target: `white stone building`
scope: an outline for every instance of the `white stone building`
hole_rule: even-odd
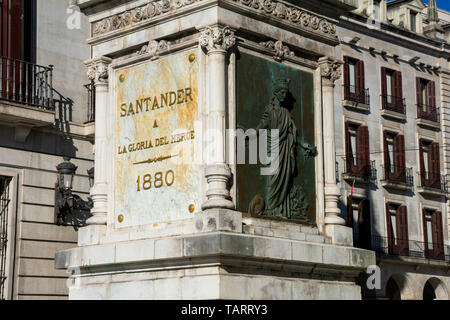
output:
[[[343,211],[347,213],[348,225],[353,225],[355,246],[375,250],[377,254],[377,262],[382,274],[381,289],[374,292],[365,292],[368,298],[423,299],[448,299],[450,294],[449,259],[448,167],[449,163],[448,128],[448,82],[450,50],[448,42],[448,12],[429,8],[420,1],[361,1],[359,9],[341,18],[338,31],[342,41],[341,60],[345,61],[343,78],[335,93],[336,99],[335,105],[336,147]],[[354,195],[351,203],[349,197],[354,184]],[[353,210],[346,211],[349,204]]]
[[[0,3],[1,13],[0,94],[0,254],[0,299],[66,299],[68,294],[66,282],[67,272],[54,269],[54,255],[56,251],[76,246],[77,234],[73,228],[55,225],[55,184],[57,180],[56,165],[64,161],[62,157],[70,157],[78,167],[74,182],[74,191],[86,198],[89,188],[86,170],[93,166],[92,144],[93,140],[93,119],[88,119],[88,94],[84,85],[88,83],[83,61],[89,58],[89,48],[85,42],[89,28],[85,16],[77,15],[69,1],[53,0],[5,0]]]

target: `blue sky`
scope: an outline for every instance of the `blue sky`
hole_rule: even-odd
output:
[[[437,7],[442,9],[450,11],[450,1],[448,0],[437,0]],[[428,0],[424,0],[424,3],[428,3]],[[387,1],[390,2],[390,0]]]

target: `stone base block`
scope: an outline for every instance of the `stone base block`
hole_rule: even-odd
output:
[[[195,227],[197,232],[231,231],[230,232],[242,233],[242,215],[240,212],[224,209],[210,209],[197,214],[195,218]]]
[[[106,235],[106,231],[107,229],[106,225],[89,225],[87,226],[79,229],[78,234],[78,246],[86,246],[100,244],[102,238]]]
[[[103,245],[92,245],[58,252],[55,257],[55,268],[76,270],[69,282],[69,299],[360,299],[361,288],[356,285],[356,279],[368,266],[376,264],[374,252],[354,248],[334,245],[227,232],[208,233],[160,239],[125,241]]]
[[[350,228],[345,226],[339,225],[327,225],[326,228],[326,232],[327,236],[331,238],[334,245],[347,246],[353,246],[353,230]]]

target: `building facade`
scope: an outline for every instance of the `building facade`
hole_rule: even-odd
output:
[[[342,99],[336,102],[336,125],[337,161],[343,205],[343,212],[347,212],[347,224],[353,227],[355,246],[377,251],[377,262],[382,274],[381,288],[375,292],[366,292],[368,298],[409,299],[449,299],[449,272],[448,155],[448,103],[447,99],[449,63],[448,30],[448,13],[438,10],[432,0],[429,7],[419,1],[361,1],[359,8],[341,19],[338,30],[342,40],[343,77],[334,94]]]
[[[75,246],[77,242],[77,234],[72,227],[55,225],[55,184],[57,180],[57,166],[66,156],[79,167],[74,180],[74,192],[85,198],[90,190],[86,170],[93,166],[93,125],[92,110],[88,110],[88,94],[85,86],[88,82],[85,73],[83,61],[89,58],[89,47],[84,43],[90,29],[85,17],[76,13],[76,8],[66,1],[52,0],[23,1],[19,0],[5,0],[0,3],[1,44],[0,65],[0,190],[1,198],[0,225],[0,299],[66,299],[68,294],[66,282],[67,273],[54,269],[54,255],[56,251]]]

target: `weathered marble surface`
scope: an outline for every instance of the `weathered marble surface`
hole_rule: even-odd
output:
[[[194,155],[198,153],[195,146],[196,142],[195,122],[198,118],[197,81],[198,66],[195,57],[194,51],[187,51],[154,61],[151,61],[116,71],[116,109],[114,178],[116,227],[134,226],[188,218],[199,205],[199,184],[201,171],[199,166],[194,163]],[[119,215],[123,215],[123,221],[118,220]]]

